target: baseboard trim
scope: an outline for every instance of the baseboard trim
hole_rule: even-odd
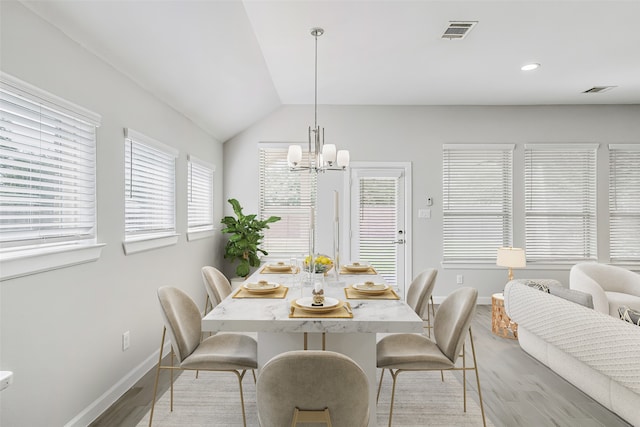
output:
[[[132,387],[148,372],[156,366],[159,356],[159,350],[155,350],[151,355],[122,378],[108,390],[71,420],[65,424],[65,427],[85,427],[95,420]],[[163,357],[169,354],[171,347],[171,343],[166,343],[163,349]]]

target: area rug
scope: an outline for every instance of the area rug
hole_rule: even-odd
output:
[[[393,425],[397,427],[449,426],[482,426],[481,412],[477,400],[474,376],[472,385],[468,381],[467,394],[467,412],[463,412],[463,390],[458,373],[446,372],[442,383],[439,372],[408,372],[400,374],[396,388],[396,401],[394,407]],[[194,372],[184,372],[177,379],[174,385],[174,411],[169,411],[169,390],[159,397],[155,407],[153,427],[175,427],[182,426],[197,427],[212,426],[229,427],[242,426],[237,378],[233,373],[201,372],[196,380]],[[257,415],[255,387],[252,375],[248,372],[243,381],[247,426],[259,427]],[[390,375],[386,372],[377,409],[377,426],[387,426],[392,382]],[[147,427],[149,420],[149,412],[139,423],[137,427]],[[487,426],[493,425],[487,417]]]

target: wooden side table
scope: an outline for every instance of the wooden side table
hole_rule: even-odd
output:
[[[510,339],[517,339],[517,324],[510,319],[505,312],[504,303],[504,297],[503,293],[497,293],[492,295],[492,332],[499,336]]]

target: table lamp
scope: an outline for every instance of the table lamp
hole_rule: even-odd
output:
[[[526,261],[525,252],[523,248],[502,247],[497,249],[497,258],[496,265],[503,267],[508,267],[508,279],[509,281],[513,280],[513,275],[512,268],[522,268],[526,267]]]

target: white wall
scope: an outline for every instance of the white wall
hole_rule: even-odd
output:
[[[85,425],[125,389],[156,362],[162,327],[155,289],[163,285],[173,285],[183,288],[203,307],[205,294],[200,273],[201,266],[221,262],[220,237],[186,242],[186,157],[191,154],[216,165],[215,218],[222,216],[222,146],[183,116],[167,106],[15,1],[1,1],[1,66],[3,71],[100,114],[103,124],[98,130],[97,166],[98,222],[98,241],[106,244],[99,261],[0,282],[1,314],[1,336],[0,369],[14,371],[14,383],[0,394],[0,426],[62,426],[74,419],[75,425]],[[180,150],[177,166],[177,229],[181,236],[177,245],[125,257],[121,244],[124,232],[123,169],[124,150],[123,127],[130,127],[175,147]],[[125,353],[121,349],[121,335],[126,330],[130,330],[131,346]]]
[[[490,302],[490,295],[503,289],[507,275],[506,269],[492,266],[488,269],[443,269],[441,265],[442,253],[442,143],[514,143],[514,246],[524,246],[523,177],[524,154],[523,145],[529,142],[599,142],[598,163],[599,257],[606,262],[608,257],[607,182],[608,165],[606,148],[608,143],[640,142],[640,105],[620,106],[427,107],[417,106],[319,106],[318,123],[326,128],[326,140],[350,151],[352,161],[411,161],[413,173],[412,258],[414,276],[424,269],[434,267],[440,269],[433,298],[445,297],[456,288],[456,274],[464,274],[464,284],[478,288],[481,302]],[[224,147],[225,177],[224,198],[236,197],[252,212],[258,212],[258,161],[257,142],[262,141],[305,141],[307,126],[313,123],[313,106],[285,106],[226,143]],[[524,270],[514,270],[515,278],[553,278],[568,284],[568,265],[557,270],[535,269],[531,266]],[[425,208],[428,195],[434,198],[431,219],[417,219],[417,209]],[[331,227],[327,222],[319,224],[320,233],[331,233]]]

